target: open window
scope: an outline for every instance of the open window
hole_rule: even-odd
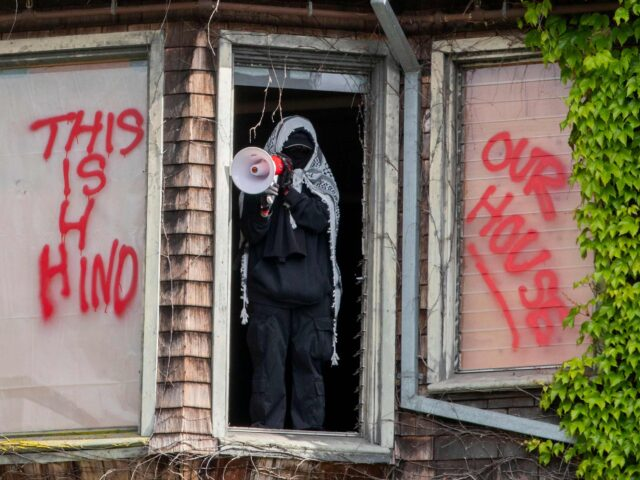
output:
[[[435,42],[432,59],[431,164],[429,185],[428,304],[428,392],[468,389],[489,389],[534,386],[549,377],[562,361],[582,353],[584,346],[576,345],[580,320],[578,316],[575,328],[563,329],[562,322],[571,307],[588,299],[591,293],[587,284],[574,289],[574,285],[593,269],[591,261],[581,257],[576,241],[578,230],[572,215],[580,200],[579,186],[568,184],[572,163],[567,131],[561,131],[560,124],[565,117],[568,88],[561,81],[558,67],[544,65],[516,40],[501,38]]]
[[[290,76],[281,81],[282,88],[266,88],[269,82],[247,81],[236,73],[235,84],[234,153],[249,145],[263,147],[281,115],[296,114],[309,119],[314,126],[321,147],[341,192],[340,207],[341,218],[337,246],[337,259],[343,279],[343,294],[338,322],[338,352],[341,359],[339,367],[325,368],[326,415],[325,430],[340,432],[356,432],[359,427],[359,381],[362,307],[361,288],[364,265],[362,249],[363,229],[363,164],[365,139],[361,136],[364,132],[364,95],[367,83],[353,79],[353,75],[340,75],[329,91],[320,90],[313,82],[304,88],[288,88]],[[237,322],[231,322],[231,354],[230,375],[235,381],[230,384],[229,423],[233,426],[246,426],[250,424],[248,416],[249,408],[251,362],[246,342],[246,327]],[[241,300],[239,270],[234,268],[232,283],[232,318],[240,318]],[[234,210],[233,257],[238,259],[238,213]],[[238,190],[234,188],[233,209],[237,207]],[[288,71],[288,75],[296,75],[295,71]],[[285,427],[291,422],[287,419]]]
[[[262,453],[302,455],[315,458],[350,458],[362,461],[388,461],[393,440],[393,381],[396,283],[395,235],[397,219],[398,109],[398,74],[383,45],[375,42],[344,41],[280,35],[262,35],[222,32],[219,51],[217,122],[215,273],[213,380],[214,435],[219,438],[224,451],[250,452],[258,447]],[[341,219],[337,244],[337,252],[344,290],[338,322],[338,352],[341,358],[339,366],[327,369],[325,380],[327,395],[325,432],[249,429],[248,403],[250,392],[251,366],[245,340],[246,333],[240,322],[239,271],[233,267],[238,255],[237,194],[229,179],[229,164],[234,153],[248,145],[263,146],[276,123],[284,116],[296,114],[307,117],[315,127],[320,145],[336,179],[340,192]]]
[[[81,448],[145,445],[141,436],[151,436],[155,408],[159,274],[162,95],[162,37],[156,33],[139,32],[8,42],[0,44],[0,94],[4,108],[0,118],[4,152],[0,157],[0,193],[4,201],[3,233],[0,237],[0,255],[3,267],[0,276],[0,337],[6,340],[0,354],[0,435],[16,439],[20,452],[29,452],[18,440],[27,436],[47,451]],[[56,440],[63,432],[65,441]]]

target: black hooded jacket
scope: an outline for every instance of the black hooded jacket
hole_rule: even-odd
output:
[[[302,191],[298,192],[292,188],[285,194],[281,194],[276,197],[269,216],[263,217],[261,213],[260,195],[245,195],[240,226],[249,247],[249,260],[247,268],[247,286],[251,304],[264,304],[289,307],[313,305],[330,300],[332,287],[331,283],[330,256],[327,239],[329,223],[329,211],[323,201],[303,186]],[[290,215],[295,223],[291,222]]]

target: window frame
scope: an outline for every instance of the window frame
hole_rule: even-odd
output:
[[[148,63],[147,96],[148,100],[147,121],[147,173],[145,255],[143,279],[144,283],[142,342],[142,363],[140,367],[141,403],[138,429],[91,429],[69,436],[69,431],[53,432],[29,432],[13,434],[0,442],[0,464],[56,461],[87,458],[128,458],[146,452],[149,437],[153,434],[156,400],[156,394],[160,277],[160,236],[162,193],[162,184],[164,53],[164,38],[161,31],[140,31],[0,41],[0,68],[12,68],[45,64],[61,64],[116,60],[145,59]]]
[[[457,113],[459,108],[457,74],[459,68],[465,66],[487,66],[536,60],[542,62],[538,53],[527,49],[519,36],[497,36],[438,41],[433,43],[432,52],[430,168],[429,175],[428,268],[427,307],[428,316],[427,335],[427,372],[428,392],[435,393],[458,391],[506,390],[517,388],[535,388],[550,381],[558,366],[548,366],[493,370],[478,372],[456,372],[459,315],[458,310],[459,293],[458,270],[458,202],[456,197],[457,169],[459,162],[457,147]]]
[[[304,36],[221,31],[218,47],[216,130],[214,284],[212,382],[213,435],[218,439],[221,452],[234,455],[289,456],[327,460],[361,462],[391,462],[394,438],[395,378],[396,268],[398,203],[399,129],[399,70],[383,42],[338,39]],[[350,73],[355,69],[370,75],[372,96],[380,101],[373,102],[366,125],[380,135],[369,133],[370,149],[365,151],[371,182],[366,185],[365,206],[369,220],[363,244],[367,273],[364,311],[366,326],[363,330],[363,360],[365,367],[361,376],[361,431],[356,433],[324,432],[302,432],[290,430],[266,430],[228,426],[230,328],[231,316],[231,268],[232,264],[231,215],[232,190],[229,174],[233,143],[234,56],[243,49],[270,49],[271,53],[295,52],[301,59],[290,62],[313,68],[314,61]]]

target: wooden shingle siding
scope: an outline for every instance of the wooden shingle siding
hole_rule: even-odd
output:
[[[184,93],[213,94],[213,76],[211,71],[194,71],[189,70],[185,71],[171,71],[165,72],[165,95],[179,94]]]
[[[190,187],[211,189],[213,185],[212,176],[213,174],[212,167],[208,165],[190,164],[180,164],[178,165],[166,165],[164,171],[164,181],[165,189],[176,188],[188,188]],[[176,209],[168,205],[170,210]],[[179,209],[183,210],[184,208]]]
[[[213,165],[214,161],[214,156],[213,145],[210,143],[203,143],[190,141],[186,142],[165,143],[164,159],[165,165],[172,165],[189,163],[196,165]]]
[[[166,279],[170,274],[172,279],[177,280],[185,280],[205,282],[209,282],[213,281],[213,273],[212,258],[208,256],[202,256],[182,255],[172,259],[165,257],[161,257],[161,273]]]
[[[192,433],[211,434],[211,426],[210,417],[203,416],[200,408],[181,407],[174,409],[163,409],[158,411],[156,425],[160,425],[165,429],[175,431],[188,431]]]
[[[211,235],[213,232],[212,212],[204,212],[198,211],[186,210],[184,211],[174,211],[164,212],[163,219],[163,229],[162,234],[181,233]]]
[[[182,331],[199,332],[211,333],[211,315],[210,308],[206,307],[195,307],[167,306],[160,308],[160,332]]]
[[[211,344],[208,338],[211,335],[207,332],[189,332],[173,331],[171,332],[161,332],[159,338],[159,344],[160,362],[166,361],[165,357],[170,358],[187,356],[205,358],[210,358],[211,352]],[[201,376],[198,381],[207,381],[209,380]],[[163,372],[158,374],[162,379]],[[177,378],[171,381],[182,381]]]
[[[211,389],[209,384],[186,382],[175,382],[171,383],[159,384],[157,407],[158,409],[167,408],[173,408],[192,407],[207,410],[211,402]]]
[[[183,306],[206,307],[212,307],[212,285],[209,283],[188,281],[176,280],[164,281],[161,284],[161,297],[160,304],[163,306],[173,306],[178,305]]]
[[[192,209],[211,212],[213,208],[213,197],[211,188],[190,188],[165,188],[163,202],[163,208],[165,211],[172,210],[181,210]]]
[[[213,61],[210,49],[206,46],[172,47],[168,45],[165,51],[165,72],[173,71],[196,70],[212,71],[213,67]]]
[[[152,449],[172,452],[214,449],[216,442],[211,436],[211,354],[213,269],[212,265],[214,129],[214,87],[213,57],[206,38],[206,31],[187,23],[169,24],[166,32],[165,67],[163,206],[159,351],[158,386],[155,432],[150,444]]]
[[[201,382],[203,378],[209,378],[211,375],[211,363],[208,357],[194,357],[182,356],[171,358],[167,357],[161,358],[158,366],[161,373],[161,380],[165,382],[174,382],[178,381],[195,382]]]
[[[212,118],[214,114],[213,96],[210,94],[175,93],[177,94],[165,95],[164,118],[169,119],[189,117],[197,117]]]
[[[190,141],[205,141],[209,142],[214,141],[214,134],[215,128],[212,120],[201,118],[178,118],[174,119],[166,120],[164,129],[165,137],[165,142]]]
[[[172,234],[170,235],[163,231],[162,242],[162,255],[169,255],[169,251],[173,255],[187,255],[208,256],[212,255],[210,236],[206,235],[188,234]]]

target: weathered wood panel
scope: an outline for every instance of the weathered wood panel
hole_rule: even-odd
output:
[[[209,358],[203,357],[159,357],[158,374],[158,381],[167,382],[175,382],[179,381],[203,383],[209,382],[211,377],[211,362]],[[178,332],[173,333],[174,337]]]
[[[184,187],[189,187],[212,188],[213,184],[213,175],[212,166],[208,165],[192,164],[181,164],[179,165],[166,165],[164,168],[164,182],[165,188]]]
[[[187,93],[195,93],[212,95],[215,94],[213,73],[208,71],[171,71],[165,73],[165,94],[169,95]]]
[[[162,477],[172,480],[179,478],[176,474],[176,468],[185,469],[191,468],[195,472],[201,472],[205,466],[215,462],[214,457],[217,450],[217,441],[209,434],[183,433],[161,433],[154,435],[150,441],[150,447],[153,453],[159,452],[177,454],[184,453],[184,456],[177,456],[165,457],[166,461],[170,460],[171,473],[165,473],[166,477]],[[195,457],[199,457],[201,460],[191,460]],[[160,477],[150,477],[155,479]]]
[[[211,235],[213,232],[213,216],[211,212],[190,211],[172,211],[164,213],[163,234],[194,234]]]
[[[395,453],[398,458],[402,458],[403,460],[416,461],[433,460],[433,438],[428,436],[421,436],[399,436],[396,441],[395,449]]]
[[[207,47],[191,47],[169,47],[165,49],[165,71],[177,71],[192,70],[213,71],[212,51]]]
[[[165,211],[180,210],[186,210],[188,209],[211,212],[213,209],[213,193],[211,189],[207,188],[196,188],[183,187],[179,188],[165,188],[163,199],[163,208]]]
[[[196,22],[183,21],[175,23],[171,23],[170,28],[166,29],[165,47],[207,47],[208,45],[206,33],[202,27],[201,22]]]
[[[212,307],[212,296],[213,288],[211,283],[176,280],[171,281],[165,281],[161,282],[161,295],[160,304],[164,306],[179,305],[187,306]]]
[[[158,396],[157,409],[170,408],[193,407],[207,409],[211,409],[211,389],[209,384],[175,382],[171,383],[164,383],[158,384]]]
[[[165,256],[161,257],[161,275],[163,279],[184,280],[188,280],[202,282],[213,282],[213,261],[211,257],[199,256],[182,256],[174,255],[169,257]]]
[[[164,119],[171,119],[189,117],[197,117],[214,118],[214,98],[212,95],[192,94],[181,94],[165,95],[164,110]]]
[[[209,409],[187,407],[172,409],[166,408],[158,411],[155,426],[163,431],[176,432],[187,432],[197,434],[211,434],[211,417]]]
[[[215,131],[213,119],[199,118],[180,118],[176,119],[165,120],[164,137],[165,142],[186,141],[201,141],[210,142],[214,141]]]
[[[163,161],[164,165],[183,164],[185,163],[207,165],[213,165],[214,161],[214,147],[212,143],[191,141],[183,141],[181,142],[165,142],[164,146],[165,150],[163,156]]]
[[[212,330],[211,317],[211,308],[207,307],[181,306],[164,306],[160,308],[160,321],[159,332],[177,332],[181,331],[202,332],[206,332],[210,334]]]
[[[169,234],[163,231],[162,240],[162,255],[194,255],[211,256],[213,253],[211,238],[209,235],[191,234],[186,234],[182,233],[176,234]]]
[[[174,331],[164,332],[159,334],[159,357],[168,357],[172,358],[189,356],[190,357],[210,358],[212,350],[211,345],[211,334],[206,332]]]

